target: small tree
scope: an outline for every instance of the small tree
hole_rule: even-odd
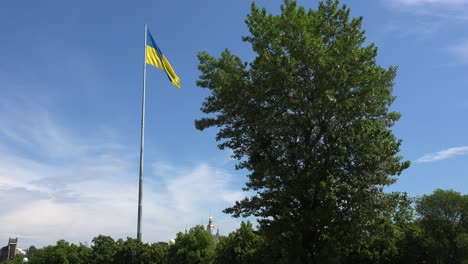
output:
[[[37,250],[31,257],[28,263],[37,264],[61,264],[65,263],[72,264],[87,264],[91,262],[89,258],[91,253],[91,249],[82,244],[79,245],[71,244],[64,240],[58,240],[55,246],[48,246]]]
[[[93,243],[91,247],[92,251],[91,256],[91,263],[96,264],[111,264],[116,263],[116,254],[120,249],[120,245],[116,243],[116,242],[113,238],[109,236],[100,235],[92,239]]]
[[[27,256],[21,254],[17,254],[13,259],[8,259],[0,263],[5,264],[21,264],[23,263],[23,259]]]
[[[128,237],[126,241],[119,240],[118,243],[120,246],[118,251],[115,256],[115,264],[149,264],[157,262],[152,262],[151,257],[150,246],[136,239]]]
[[[234,264],[239,263],[239,264],[256,263],[258,264],[262,257],[258,255],[263,245],[263,241],[262,237],[254,232],[252,226],[252,222],[242,222],[240,228],[235,231],[231,232],[227,237],[221,237],[219,242],[216,247],[216,263],[230,263]]]
[[[441,263],[463,263],[462,260],[468,260],[468,195],[463,196],[459,193],[452,190],[443,190],[437,189],[430,195],[425,195],[418,199],[416,203],[416,211],[419,216],[419,221],[423,229],[429,240],[429,258],[428,262]]]
[[[29,258],[31,258],[33,254],[37,251],[37,248],[33,245],[31,245],[26,251],[26,256]]]
[[[144,263],[155,264],[163,264],[167,263],[168,244],[164,242],[157,242],[159,243],[148,244],[145,248],[142,258],[142,259],[147,262]]]
[[[190,231],[186,234],[179,232],[175,240],[175,244],[170,246],[168,252],[168,263],[173,264],[185,263],[188,264],[209,264],[213,263],[215,252],[215,243],[213,238],[211,234],[205,230],[203,226],[199,225],[190,229]]]

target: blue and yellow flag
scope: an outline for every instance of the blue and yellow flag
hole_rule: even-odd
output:
[[[152,65],[165,71],[169,79],[174,86],[180,88],[180,79],[174,71],[171,65],[164,54],[162,52],[157,45],[149,31],[147,31],[146,55],[146,63]]]

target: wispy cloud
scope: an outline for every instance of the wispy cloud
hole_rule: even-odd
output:
[[[408,12],[413,15],[421,17],[427,17],[438,20],[447,22],[448,21],[459,21],[459,22],[468,20],[468,0],[381,0],[385,3],[394,9],[400,11],[404,12]]]
[[[84,137],[69,130],[47,110],[47,106],[35,106],[31,103],[21,102],[23,108],[13,106],[18,103],[4,98],[0,102],[0,121],[2,125],[0,132],[0,198],[3,202],[0,218],[3,227],[0,231],[0,237],[18,236],[23,247],[33,244],[40,246],[52,243],[61,238],[71,241],[89,241],[98,234],[105,234],[117,237],[135,236],[136,229],[138,157],[116,139],[107,139],[98,132],[92,137]],[[148,160],[149,165],[145,175],[143,233],[145,241],[166,241],[188,226],[205,223],[210,211],[214,214],[216,222],[224,222],[221,232],[226,233],[237,227],[239,221],[232,221],[228,216],[221,214],[221,210],[243,196],[238,186],[233,186],[233,176],[223,169],[207,163],[182,164],[169,162],[152,162]]]
[[[463,42],[456,45],[451,45],[443,42],[451,37],[446,37],[451,31],[456,32],[463,30],[464,26],[468,20],[468,0],[381,0],[389,9],[397,12],[398,20],[393,16],[384,28],[384,33],[388,35],[419,40],[430,40],[439,45],[441,51],[452,53],[457,56],[457,60],[450,59],[450,64],[458,65],[459,63],[468,61],[468,41]],[[441,34],[444,34],[445,38],[440,38]]]
[[[434,33],[438,32],[447,24],[446,21],[441,20],[427,19],[421,19],[417,20],[411,17],[411,20],[407,20],[393,21],[387,23],[383,28],[383,32],[387,34],[391,34],[393,37],[396,36],[401,38],[405,38],[409,37],[413,38],[417,37],[419,39],[425,39],[428,37],[432,37]]]
[[[453,45],[449,47],[449,51],[456,55],[459,60],[466,62],[468,62],[468,39],[467,39],[455,45]]]
[[[466,5],[468,5],[468,0],[387,0],[390,2],[397,4],[409,6],[419,6],[432,5],[445,6],[456,7]]]
[[[416,160],[415,162],[422,163],[426,163],[438,161],[448,159],[457,156],[464,155],[468,154],[468,146],[461,146],[463,147],[459,147],[451,148],[437,152],[433,153],[426,154]]]

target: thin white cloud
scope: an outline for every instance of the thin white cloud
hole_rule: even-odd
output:
[[[409,12],[412,16],[421,17],[431,18],[433,20],[440,20],[435,23],[450,22],[462,22],[468,20],[468,0],[381,0],[390,7],[398,11],[405,12]],[[430,24],[433,23],[429,21],[424,23]],[[408,24],[409,27],[412,24]]]
[[[420,163],[426,163],[438,161],[448,159],[457,156],[465,155],[468,154],[468,146],[461,146],[463,147],[459,147],[451,148],[434,153],[426,154],[416,160],[415,162]]]
[[[435,20],[431,19],[429,20],[421,20],[411,21],[405,20],[388,22],[383,28],[383,33],[389,34],[393,37],[408,38],[408,37],[422,39],[433,36],[433,34],[441,30],[447,25],[446,21],[440,20]]]
[[[432,40],[449,29],[454,30],[458,30],[464,26],[468,20],[468,0],[381,0],[388,8],[397,12],[397,16],[392,16],[383,29],[384,34],[406,38],[411,38],[411,41],[418,40],[424,40],[428,38]],[[454,45],[443,44],[442,50],[448,51],[456,56],[457,59],[450,58],[450,63],[456,64],[468,61],[468,41]]]
[[[450,47],[449,46],[449,51],[451,51],[459,60],[464,61],[468,61],[468,39],[457,44]]]
[[[422,6],[429,5],[448,6],[453,7],[466,5],[468,4],[468,0],[387,0],[390,2],[403,5],[410,6]]]
[[[31,109],[24,113],[28,107],[15,108],[2,106],[4,100],[0,101],[0,120],[4,129],[0,133],[0,200],[9,202],[3,204],[0,213],[0,222],[3,227],[0,231],[0,237],[19,237],[21,248],[33,244],[40,246],[53,243],[60,238],[74,242],[89,241],[100,233],[117,237],[135,236],[136,228],[138,185],[138,157],[114,138],[103,140],[104,136],[96,133],[95,138],[83,137],[69,131],[44,108]],[[221,213],[222,209],[231,205],[233,201],[244,197],[239,186],[233,186],[233,175],[224,170],[207,163],[183,164],[168,162],[153,163],[148,159],[146,164],[153,164],[152,169],[146,170],[145,176],[143,210],[143,240],[148,241],[167,241],[185,228],[200,224],[205,224],[209,213],[212,212],[216,222],[223,222],[221,233],[228,233],[238,226],[239,221]],[[19,121],[15,116],[22,116]]]

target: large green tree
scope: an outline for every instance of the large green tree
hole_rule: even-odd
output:
[[[350,9],[336,1],[319,1],[318,8],[309,10],[297,6],[296,1],[285,0],[279,14],[271,14],[253,4],[246,21],[250,34],[242,39],[251,44],[256,56],[249,64],[226,49],[218,59],[205,52],[198,53],[201,75],[196,85],[211,90],[201,109],[207,115],[194,123],[201,130],[212,127],[219,127],[216,138],[221,149],[230,148],[239,162],[236,168],[250,171],[245,189],[250,196],[224,211],[235,216],[257,216],[261,228],[276,251],[288,263],[309,263],[338,261],[337,257],[356,250],[372,236],[377,224],[388,217],[398,202],[398,195],[386,195],[382,188],[396,182],[396,176],[410,165],[398,155],[401,142],[392,133],[391,128],[400,117],[399,113],[388,110],[394,99],[392,91],[396,70],[393,66],[387,69],[376,64],[377,48],[372,44],[367,44],[361,18],[350,18]]]

